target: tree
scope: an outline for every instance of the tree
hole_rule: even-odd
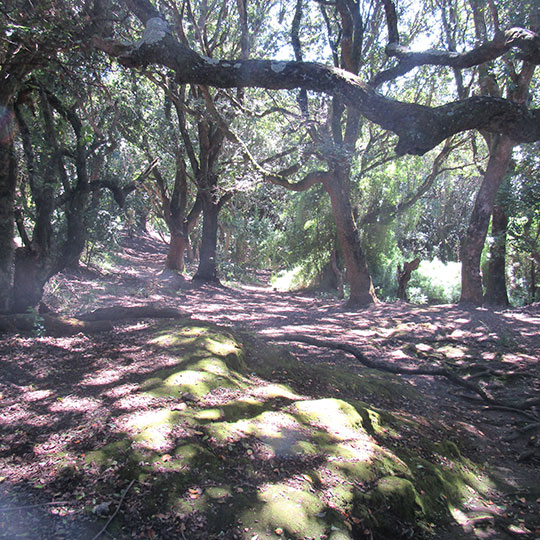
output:
[[[356,76],[338,69],[311,62],[259,60],[223,60],[202,57],[188,44],[179,42],[173,35],[167,20],[148,0],[126,0],[125,4],[144,26],[145,30],[138,41],[130,43],[93,36],[93,45],[119,60],[122,65],[133,68],[155,64],[165,66],[174,71],[177,82],[201,84],[221,88],[244,87],[258,87],[272,89],[302,88],[339,97],[368,119],[400,136],[396,149],[399,154],[423,154],[454,134],[471,129],[480,129],[493,133],[503,133],[518,142],[530,142],[540,139],[539,110],[531,109],[502,98],[478,96],[433,107],[386,98]],[[540,62],[539,38],[534,32],[520,28],[513,28],[499,33],[495,39],[463,53],[447,51],[412,52],[400,44],[395,7],[391,0],[384,0],[384,4],[389,31],[390,42],[386,49],[388,55],[399,60],[395,67],[379,73],[373,80],[374,86],[402,75],[421,65],[447,66],[457,70],[479,65],[499,57],[512,49],[517,49],[522,57],[535,66]]]
[[[350,286],[349,304],[354,305],[367,305],[377,300],[373,287],[365,256],[361,246],[351,201],[351,171],[355,148],[361,127],[360,123],[361,117],[355,109],[344,104],[342,99],[335,97],[329,105],[328,120],[317,132],[312,131],[312,136],[319,147],[317,154],[326,165],[325,169],[312,171],[301,181],[293,183],[279,176],[269,176],[270,181],[294,191],[304,191],[318,184],[322,184],[331,201],[338,239],[345,262],[347,280]],[[373,43],[377,31],[376,27],[368,28],[360,11],[358,3],[350,0],[338,0],[335,5],[335,17],[340,21],[336,27],[332,22],[325,6],[321,5],[322,16],[326,24],[335,67],[357,76],[362,62],[362,52],[368,40]],[[302,1],[298,0],[292,31],[292,37],[297,61],[303,61],[298,34],[298,26],[302,17]],[[307,95],[303,89],[297,99],[304,115],[308,116],[308,106]]]
[[[111,40],[94,39],[94,44],[119,59],[122,64],[133,67],[155,63],[166,66],[175,71],[178,82],[191,82],[224,88],[249,86],[276,89],[300,88],[329,94],[351,106],[350,113],[360,115],[399,135],[396,152],[422,154],[455,133],[474,128],[522,142],[536,140],[540,135],[537,121],[538,111],[509,99],[485,95],[472,97],[432,107],[383,97],[374,88],[405,74],[419,66],[448,66],[457,73],[461,70],[483,65],[505,54],[515,48],[531,67],[539,62],[539,39],[533,32],[518,28],[501,31],[490,42],[485,36],[483,42],[463,53],[458,53],[452,50],[421,53],[412,52],[401,44],[398,29],[398,19],[394,3],[388,0],[382,2],[387,20],[389,42],[386,48],[387,55],[398,60],[391,67],[374,75],[369,86],[363,83],[352,68],[349,72],[299,60],[284,62],[239,59],[235,61],[201,57],[188,43],[175,40],[166,21],[147,0],[129,0],[125,3],[146,27],[141,40],[130,45]],[[333,184],[331,198],[343,221],[341,228],[343,241],[355,244],[355,233],[348,218],[347,192]],[[369,284],[364,282],[361,303],[369,300]],[[503,141],[496,145],[502,159],[508,145]],[[347,176],[349,167],[338,164],[334,171]],[[344,11],[357,4],[343,1],[337,3]],[[323,176],[309,176],[306,182],[322,181]],[[366,263],[360,258],[356,262],[359,267]],[[522,75],[526,79],[530,71],[528,67]],[[472,228],[479,230],[483,227],[478,223]],[[494,162],[492,167],[488,167],[490,173],[498,163]],[[469,294],[465,286],[465,298]]]
[[[58,42],[47,32],[37,32],[37,36],[32,35],[27,26],[19,23],[24,9],[23,3],[15,3],[11,9],[2,12],[2,33],[1,38],[6,47],[2,47],[0,78],[2,89],[0,93],[1,128],[0,149],[0,312],[6,311],[10,308],[14,266],[14,246],[13,242],[15,214],[14,203],[18,174],[18,167],[14,144],[16,129],[16,122],[13,107],[26,77],[36,68],[45,63],[46,56],[58,48]],[[42,15],[47,16],[48,12],[44,8]]]
[[[301,16],[302,2],[296,2],[295,60],[251,60],[250,40],[270,13],[272,4],[237,2],[238,26],[229,17],[230,3],[215,1],[212,9],[202,0],[196,17],[189,2],[181,9],[173,2],[161,2],[166,15],[161,14],[150,0],[82,0],[73,3],[53,2],[35,10],[32,29],[22,24],[28,6],[21,0],[11,9],[2,11],[4,39],[8,44],[8,53],[2,57],[2,103],[13,123],[14,99],[35,67],[71,59],[66,71],[83,73],[85,64],[77,53],[90,42],[132,70],[154,66],[176,85],[192,85],[207,111],[197,130],[204,136],[214,133],[220,153],[227,141],[238,143],[226,112],[220,109],[220,99],[229,100],[231,95],[210,88],[237,88],[238,102],[244,99],[246,87],[285,90],[299,89],[298,103],[304,115],[310,92],[328,95],[332,101],[327,133],[338,152],[320,153],[326,167],[308,174],[302,181],[322,183],[329,194],[347,262],[350,281],[356,282],[352,300],[361,303],[373,301],[370,279],[359,245],[351,199],[351,165],[362,117],[397,135],[396,154],[423,154],[458,133],[472,129],[488,134],[491,159],[486,170],[485,186],[478,194],[480,212],[473,211],[470,230],[462,250],[464,263],[472,267],[464,273],[473,285],[464,287],[464,298],[478,299],[478,284],[475,271],[478,250],[490,218],[481,208],[492,206],[501,171],[515,144],[540,140],[540,110],[529,107],[525,90],[540,59],[540,40],[525,17],[530,7],[507,2],[497,11],[489,1],[489,17],[476,1],[464,6],[448,0],[439,0],[440,17],[430,11],[446,33],[447,40],[438,49],[415,53],[406,45],[415,32],[391,0],[366,3],[350,0],[320,3],[328,16],[330,33],[335,39],[338,19],[342,34],[338,59],[334,53],[331,66],[304,61],[299,44],[302,25],[307,24]],[[17,159],[11,137],[4,137],[0,151],[0,227],[5,234],[0,243],[0,277],[2,310],[7,308],[7,292],[12,287],[13,231]],[[206,266],[199,274],[215,278],[215,233],[222,192],[217,192],[216,159],[212,158],[212,169],[200,175],[201,198],[206,196],[207,234]],[[422,91],[397,99],[393,96],[403,87],[393,82],[417,69],[423,78],[427,73],[446,82],[438,86],[447,89],[448,73],[453,74],[458,101],[452,101],[453,92],[443,89],[432,102]],[[380,60],[364,71],[358,69],[364,58],[366,29],[381,23],[384,10],[388,42],[383,55],[382,46],[374,49]],[[504,61],[511,80],[504,99],[493,92],[491,71],[499,74],[499,60]],[[482,94],[467,97],[467,74],[478,73]],[[282,183],[290,182],[291,175],[301,167],[273,174]],[[516,16],[498,20],[503,7]],[[126,10],[141,22],[139,26],[126,16]],[[254,166],[263,177],[269,172]],[[194,170],[188,153],[186,164]],[[483,27],[491,24],[492,35]],[[319,50],[312,58],[322,58]]]
[[[111,191],[117,203],[122,206],[127,195],[136,188],[136,181],[122,186],[120,182],[103,176],[103,163],[116,146],[113,134],[117,113],[115,103],[100,96],[102,106],[97,113],[83,110],[82,101],[65,85],[55,86],[49,77],[44,76],[28,81],[13,104],[25,160],[25,181],[20,184],[15,219],[23,245],[16,249],[13,281],[9,306],[10,311],[23,312],[39,303],[45,283],[56,273],[78,262],[86,243],[88,230],[87,216],[91,202],[91,194],[107,188]],[[70,105],[58,98],[53,89],[72,96]],[[83,96],[91,102],[89,93]]]
[[[477,195],[466,234],[461,244],[462,276],[461,302],[479,304],[485,301],[480,270],[480,261],[497,194],[506,174],[516,142],[508,135],[482,132],[489,150],[489,157],[483,180]],[[509,80],[505,80],[507,100],[519,104],[525,104],[529,98],[529,88],[536,66],[525,60],[520,70],[510,58],[505,57],[506,70],[509,74]],[[504,259],[504,252],[499,252],[492,261],[490,267],[492,275],[487,279],[490,284],[487,299],[491,303],[508,304],[505,286]],[[481,94],[499,99],[503,92],[489,64],[483,62],[479,67],[479,85]],[[475,1],[470,1],[475,23],[476,36],[479,41],[485,41],[487,36],[486,7]],[[501,208],[497,208],[493,223],[495,230],[504,226],[505,219]],[[490,5],[494,35],[499,32],[499,14],[495,7]],[[503,271],[500,267],[501,256],[503,261]]]
[[[190,152],[194,152],[189,136],[184,102],[185,88],[180,89],[161,72],[146,75],[151,81],[132,80],[129,89],[122,85],[122,94],[126,96],[121,106],[121,130],[126,140],[143,155],[150,165],[151,172],[148,176],[155,181],[146,181],[143,185],[148,195],[149,204],[154,210],[157,216],[165,221],[170,237],[165,268],[182,272],[184,268],[184,254],[189,245],[189,236],[196,224],[201,212],[201,197],[191,195],[190,186],[194,185],[189,176],[185,160],[185,139]],[[161,101],[156,98],[156,88],[160,88],[164,91]],[[120,76],[118,83],[124,82]]]
[[[10,9],[1,10],[0,40],[3,45],[0,49],[0,312],[8,311],[13,275],[14,247],[13,243],[14,229],[14,201],[18,175],[14,144],[14,137],[16,130],[16,123],[13,109],[14,101],[25,79],[32,71],[45,63],[48,54],[57,50],[58,44],[49,32],[40,31],[40,26],[34,34],[30,30],[31,25],[42,15],[45,19],[49,14],[46,8],[38,8],[35,18],[27,19],[23,24],[22,17],[25,11],[24,2],[14,2]]]
[[[512,287],[513,301],[520,304],[538,301],[538,273],[540,269],[540,181],[537,145],[532,145],[524,150],[516,161],[514,172],[503,185],[498,197],[498,203],[508,217],[508,222],[506,250],[509,261],[509,276]]]

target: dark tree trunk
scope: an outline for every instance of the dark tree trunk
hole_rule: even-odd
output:
[[[183,272],[185,267],[185,258],[186,252],[192,255],[192,251],[189,239],[190,234],[196,225],[202,210],[202,205],[201,196],[198,195],[189,214],[185,217],[185,210],[187,195],[187,190],[185,190],[181,202],[178,197],[173,197],[170,205],[170,215],[167,221],[170,233],[170,240],[166,264],[167,269]],[[187,187],[187,183],[183,184]]]
[[[85,246],[88,234],[87,214],[90,192],[88,184],[83,181],[82,185],[78,185],[72,199],[66,211],[67,231],[67,236],[59,266],[55,271],[55,273],[68,266],[77,265]]]
[[[480,188],[476,198],[466,235],[462,242],[461,249],[461,257],[462,271],[461,280],[462,286],[460,302],[481,305],[483,301],[483,292],[480,265],[481,256],[484,246],[491,216],[497,193],[506,173],[514,144],[512,140],[505,136],[499,136],[492,145],[490,152],[490,156],[485,174]]]
[[[538,289],[537,282],[537,268],[540,268],[540,252],[535,251],[531,253],[531,259],[530,278],[530,303],[534,303],[536,301]]]
[[[202,210],[203,216],[202,235],[199,256],[199,263],[198,270],[192,279],[208,282],[215,282],[219,283],[217,272],[217,263],[216,259],[217,247],[218,221],[218,216],[220,208],[219,202],[216,201],[212,193],[207,192],[202,195]]]
[[[140,209],[139,209],[135,211],[136,217],[136,222],[135,224],[138,231],[144,233],[148,232],[147,229],[147,225],[148,211]]]
[[[0,136],[0,312],[8,312],[13,273],[14,243],[14,200],[17,177],[17,167],[12,144],[9,135],[10,123],[8,119],[7,125],[2,127],[2,132]]]
[[[24,313],[38,305],[43,295],[43,291],[44,287],[51,275],[47,262],[42,258],[38,252],[27,247],[17,248],[15,255],[15,266],[12,290],[12,297],[10,307],[10,312],[17,313]]]
[[[408,301],[408,298],[406,290],[412,274],[412,272],[418,268],[420,263],[420,258],[416,258],[409,262],[404,262],[402,269],[399,263],[397,268],[398,290],[397,294],[399,300]]]
[[[508,218],[504,210],[501,205],[495,204],[493,210],[491,231],[494,241],[490,250],[490,255],[486,285],[485,303],[493,305],[504,306],[509,306],[506,282],[506,246]]]
[[[349,179],[347,175],[337,174],[324,185],[330,197],[337,231],[338,240],[344,257],[347,280],[350,286],[350,294],[348,304],[360,307],[377,302],[366,260],[362,249],[352,210],[349,193]]]
[[[537,288],[536,283],[536,263],[533,259],[531,262],[530,273],[530,282],[529,286],[530,296],[530,303],[534,303],[536,298],[536,292]]]

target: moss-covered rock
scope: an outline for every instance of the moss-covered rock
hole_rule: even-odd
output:
[[[175,360],[172,367],[151,374],[139,389],[145,397],[164,400],[165,405],[127,413],[123,419],[125,432],[119,441],[87,454],[87,461],[106,469],[112,461],[125,463],[124,473],[143,482],[151,492],[143,502],[151,512],[170,510],[185,516],[197,515],[204,523],[204,531],[189,531],[189,538],[216,538],[226,527],[240,538],[310,538],[339,540],[361,538],[363,534],[386,538],[433,522],[451,520],[451,512],[470,491],[488,489],[477,466],[463,458],[456,444],[445,439],[442,429],[424,418],[412,418],[372,407],[367,403],[374,391],[397,400],[401,396],[420,399],[413,389],[396,378],[364,370],[361,374],[300,364],[285,349],[272,347],[251,337],[240,339],[224,329],[196,322],[184,322],[182,327],[167,322],[158,326],[148,345]],[[315,393],[307,382],[317,381]]]

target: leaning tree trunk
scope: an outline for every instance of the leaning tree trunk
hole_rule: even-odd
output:
[[[400,300],[407,302],[409,301],[407,293],[407,286],[411,278],[412,272],[418,269],[420,262],[420,258],[416,258],[411,261],[403,263],[403,269],[399,263],[397,269],[398,291],[397,295]]]
[[[353,214],[349,194],[349,178],[343,174],[336,174],[324,185],[330,197],[337,231],[338,240],[344,257],[346,272],[346,278],[350,286],[350,293],[348,304],[360,307],[377,302],[377,300],[363,251],[360,245],[360,241]]]
[[[494,241],[491,247],[486,286],[485,302],[492,305],[505,306],[509,305],[506,282],[506,245],[508,218],[504,210],[501,205],[496,204],[493,209],[491,231]]]
[[[490,150],[490,156],[483,180],[476,198],[466,235],[462,242],[461,251],[461,262],[462,268],[461,283],[462,287],[460,302],[481,305],[483,301],[483,290],[480,269],[481,254],[483,250],[496,195],[503,180],[511,157],[514,144],[512,140],[505,136],[498,136]]]
[[[17,177],[17,167],[13,147],[9,135],[9,129],[10,123],[8,119],[0,134],[0,312],[8,312],[13,273],[14,243],[14,200]]]
[[[192,279],[208,282],[219,282],[217,274],[217,263],[216,258],[217,248],[218,216],[220,208],[219,201],[215,200],[213,193],[207,192],[202,195],[202,211],[203,215],[202,234],[199,256],[199,263],[198,270]]]

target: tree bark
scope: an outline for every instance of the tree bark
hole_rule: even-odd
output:
[[[531,261],[530,272],[530,279],[529,290],[530,298],[529,303],[533,304],[536,300],[537,287],[536,278],[536,261],[533,257]]]
[[[399,263],[397,268],[398,288],[398,293],[397,295],[399,299],[407,302],[408,300],[406,289],[411,277],[412,272],[418,268],[420,263],[420,258],[416,258],[409,262],[404,262],[403,269]]]
[[[401,155],[408,153],[422,155],[454,134],[471,129],[485,130],[491,133],[503,133],[517,142],[532,142],[540,139],[540,111],[497,97],[476,96],[436,107],[431,107],[389,99],[378,93],[355,74],[310,62],[259,60],[219,60],[215,58],[205,58],[174,38],[168,24],[152,3],[146,0],[127,0],[128,8],[147,26],[141,38],[133,44],[93,36],[93,46],[117,58],[122,65],[133,68],[155,64],[168,67],[176,73],[177,82],[226,88],[239,87],[257,87],[271,89],[286,89],[301,88],[338,97],[356,109],[366,118],[399,136],[396,152]],[[435,64],[462,67],[460,63],[448,62],[438,54]],[[472,65],[494,59],[493,55],[479,57]],[[508,43],[522,49],[524,40],[512,40]],[[536,55],[525,54],[526,59],[536,62]],[[499,56],[509,49],[498,50],[495,56]]]
[[[6,122],[6,126],[2,126],[2,132],[0,136],[0,313],[8,311],[13,275],[14,243],[14,201],[17,176],[17,167],[12,143],[9,134],[11,118],[1,119]]]
[[[214,194],[210,192],[205,192],[201,195],[202,199],[202,209],[203,217],[202,234],[199,257],[199,263],[198,270],[192,279],[201,281],[219,283],[217,272],[217,263],[216,258],[217,248],[218,216],[220,208],[219,201],[215,200]]]
[[[334,217],[336,225],[338,240],[344,256],[347,280],[350,286],[350,293],[348,304],[352,306],[361,307],[377,302],[375,293],[365,257],[361,245],[353,214],[350,197],[349,175],[337,175],[325,183],[325,187],[330,197]]]
[[[48,314],[43,314],[38,317],[34,314],[17,314],[0,316],[0,331],[35,332],[42,325],[47,335],[60,336],[66,336],[75,335],[81,332],[88,334],[112,330],[113,326],[112,321],[82,321],[75,318],[59,316]]]
[[[171,236],[166,262],[166,268],[172,270],[183,272],[185,266],[184,263],[184,256],[187,244],[187,239],[185,235],[181,233],[172,233]]]
[[[512,154],[514,142],[506,136],[498,136],[494,140],[490,151],[490,155],[486,171],[480,188],[477,195],[467,231],[461,246],[461,263],[462,267],[461,284],[461,293],[460,302],[481,305],[483,301],[483,291],[480,267],[481,256],[484,246],[493,207],[497,193],[506,173]]]
[[[506,258],[506,246],[508,218],[502,206],[497,203],[493,209],[491,231],[494,241],[490,250],[490,255],[486,285],[485,303],[500,306],[509,306],[509,302],[506,283],[506,268],[505,264]]]
[[[47,262],[39,252],[31,248],[25,247],[21,247],[16,250],[15,257],[14,274],[11,295],[10,308],[10,312],[15,313],[23,313],[36,306],[40,301],[42,297],[44,287],[51,275],[51,271]]]

